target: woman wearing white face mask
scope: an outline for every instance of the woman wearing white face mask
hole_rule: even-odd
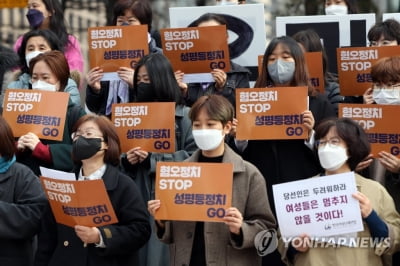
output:
[[[364,230],[357,233],[357,237],[369,240],[377,245],[361,245],[355,247],[341,246],[335,247],[331,245],[327,247],[315,246],[311,247],[297,243],[285,251],[284,256],[290,265],[302,266],[327,265],[345,266],[350,265],[376,266],[383,265],[383,255],[391,254],[400,248],[400,217],[395,208],[393,200],[383,186],[374,181],[355,174],[355,178],[358,191],[352,196],[359,201]],[[325,170],[321,175],[332,175],[354,171],[358,163],[364,159],[370,152],[370,146],[367,136],[359,124],[352,120],[345,118],[331,119],[323,121],[316,129],[315,137],[317,141],[318,156],[321,164]],[[303,239],[314,232],[304,232]]]
[[[234,112],[233,107],[227,99],[222,96],[215,95],[202,96],[194,103],[189,114],[192,121],[193,135],[196,143],[199,148],[187,161],[192,162],[223,163],[233,163],[233,183],[232,206],[225,211],[224,223],[201,222],[164,221],[156,220],[157,234],[160,239],[170,245],[171,266],[178,265],[261,265],[261,257],[257,255],[257,251],[254,245],[255,236],[260,231],[277,227],[275,219],[270,209],[264,181],[262,176],[255,166],[245,161],[224,143],[224,136],[231,131]],[[153,217],[159,207],[161,201],[157,199],[148,202],[148,210]],[[180,237],[183,235],[190,235],[194,237]]]
[[[354,14],[358,14],[359,12],[357,4],[357,0],[325,0],[325,14],[328,15],[339,15]]]
[[[38,55],[45,52],[54,50],[63,51],[59,42],[56,35],[52,31],[48,30],[43,30],[39,29],[37,30],[33,30],[27,33],[23,36],[21,45],[18,51],[20,61],[21,73],[16,80],[8,84],[7,89],[32,89],[32,84],[30,83],[31,77],[29,71],[29,64],[32,59]],[[68,78],[67,86],[66,84],[64,91],[70,93],[70,97],[73,103],[77,105],[81,105],[80,94],[76,82],[70,78]],[[0,104],[3,105],[3,101],[1,98]],[[1,96],[3,96],[5,92],[1,92]]]
[[[314,125],[319,123],[322,119],[335,116],[334,110],[325,95],[319,95],[311,84],[308,74],[303,51],[298,43],[292,38],[288,36],[282,36],[272,39],[267,48],[264,55],[261,73],[256,81],[255,88],[272,87],[308,86],[309,110],[303,110],[303,123],[309,134],[308,139],[304,140],[249,140],[247,146],[243,152],[243,158],[252,163],[259,169],[266,180],[267,189],[270,203],[274,212],[276,207],[274,206],[272,185],[307,178],[320,172],[320,166],[312,150],[313,131]],[[277,266],[282,264],[280,257],[277,251],[263,257],[264,263]]]
[[[395,56],[391,57],[386,57],[379,60],[371,67],[371,76],[373,83],[373,87],[367,90],[363,96],[364,98],[364,103],[369,104],[400,105],[400,56]],[[387,151],[381,151],[378,155],[379,157],[373,161],[368,170],[371,177],[384,185],[392,197],[394,198],[397,210],[400,211],[400,158]],[[392,265],[399,265],[400,255],[396,254],[397,263]]]
[[[40,173],[39,166],[65,171],[71,171],[73,168],[73,163],[71,157],[72,142],[71,135],[73,125],[80,117],[84,115],[84,111],[80,105],[75,105],[70,98],[66,112],[66,119],[64,127],[63,139],[60,141],[55,141],[39,139],[37,135],[30,132],[18,138],[17,147],[19,151],[17,154],[17,161],[29,166],[38,176]],[[69,69],[66,59],[61,51],[50,51],[39,55],[32,59],[30,63],[30,72],[33,89],[51,91],[58,91],[63,92],[68,83]]]

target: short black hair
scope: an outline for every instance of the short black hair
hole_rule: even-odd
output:
[[[26,63],[26,54],[25,52],[27,44],[30,38],[39,36],[44,38],[47,42],[51,50],[57,50],[63,52],[63,47],[56,34],[52,31],[48,29],[34,29],[24,34],[22,40],[21,45],[18,50],[17,52],[20,58],[21,70],[24,73],[28,73],[29,69]]]
[[[351,170],[354,171],[357,165],[362,161],[369,155],[371,150],[367,135],[361,126],[355,121],[351,119],[347,118],[330,118],[323,121],[316,127],[315,132],[315,139],[319,140],[326,136],[331,128],[335,128],[338,135],[346,144],[349,157],[347,162]]]

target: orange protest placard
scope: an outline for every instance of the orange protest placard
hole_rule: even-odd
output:
[[[337,56],[339,80],[341,95],[348,96],[352,96],[363,95],[366,90],[372,86],[372,82],[370,73],[372,65],[380,58],[396,55],[400,55],[400,46],[382,46],[378,47],[359,47],[337,48]]]
[[[121,66],[134,68],[139,60],[145,55],[149,54],[147,25],[137,25],[135,26],[118,26],[96,27],[88,28],[89,55],[90,61],[90,69],[100,65],[104,72],[116,72]]]
[[[72,181],[50,178],[41,176],[40,180],[48,199],[53,213],[57,222],[64,225],[72,227],[76,225],[80,225],[92,227],[97,227],[109,224],[114,224],[118,222],[117,218],[106,191],[103,180]]]
[[[19,137],[28,133],[31,132],[37,135],[40,139],[44,139],[60,141],[63,139],[64,127],[66,116],[69,97],[69,93],[65,92],[53,92],[36,90],[16,89],[9,89],[5,92],[3,111],[3,116],[10,125],[13,131],[15,137]]]
[[[238,122],[236,138],[240,140],[248,139],[249,140],[274,139],[303,139],[307,138],[307,131],[303,125],[303,121],[302,112],[308,109],[308,87],[275,87],[273,88],[236,89],[236,115]]]
[[[155,215],[156,219],[165,220],[200,221],[207,221],[222,222],[222,219],[225,215],[225,209],[231,207],[232,197],[233,167],[230,163],[206,163],[184,162],[157,162],[155,197],[161,200],[161,206]]]
[[[262,72],[262,67],[264,55],[259,55],[258,58],[258,75],[260,76]]]
[[[122,152],[126,152],[135,147],[140,147],[144,150],[151,152],[155,152],[168,153],[175,152],[175,103],[171,102],[154,102],[150,103],[135,103],[113,104],[112,109],[112,120],[117,130],[121,143]]]
[[[221,26],[199,27],[164,29],[160,30],[164,55],[169,59],[175,71],[180,70],[187,74],[192,73],[208,73],[215,69],[221,69],[227,72],[230,70],[229,52],[227,40],[227,34],[226,25]]]
[[[339,117],[343,117],[350,118],[358,122],[363,127],[367,134],[371,147],[371,153],[376,157],[378,157],[378,153],[382,151],[386,151],[400,158],[400,124],[393,121],[398,121],[398,116],[400,113],[400,106],[396,105],[388,105],[366,104],[361,105],[359,104],[339,104]]]
[[[1,0],[0,3],[0,8],[24,8],[28,5],[28,1],[26,0]]]
[[[323,67],[322,52],[307,52],[304,54],[309,74],[310,79],[312,84],[319,92],[323,94],[325,90]]]
[[[322,52],[306,52],[305,55],[306,63],[308,70],[311,84],[321,93],[324,93],[325,89],[324,78],[323,69]],[[258,74],[261,75],[262,71],[263,55],[259,55],[258,58]]]

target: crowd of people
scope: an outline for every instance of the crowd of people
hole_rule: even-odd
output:
[[[338,118],[338,103],[400,105],[400,56],[380,58],[371,68],[371,87],[361,96],[342,96],[337,75],[328,66],[328,56],[317,32],[311,29],[302,30],[291,36],[276,36],[267,44],[254,88],[307,87],[308,108],[301,113],[301,123],[306,132],[305,139],[281,139],[235,140],[238,122],[235,115],[236,100],[235,89],[250,88],[250,70],[230,60],[230,70],[210,69],[213,82],[185,83],[183,70],[174,69],[155,38],[157,34],[152,27],[151,1],[145,0],[117,0],[114,6],[112,26],[148,25],[148,54],[143,56],[133,68],[122,66],[117,70],[118,80],[106,80],[101,66],[95,66],[84,74],[84,59],[77,39],[68,32],[59,0],[28,0],[27,18],[32,29],[15,41],[14,51],[4,48],[0,49],[1,110],[5,93],[14,89],[48,91],[68,95],[62,139],[58,140],[45,139],[30,131],[17,137],[7,120],[0,116],[0,224],[0,264],[13,266],[78,265],[164,266],[171,265],[298,265],[399,265],[400,237],[400,158],[386,150],[373,155],[367,134],[358,123],[348,118]],[[276,184],[353,172],[357,189],[352,196],[359,204],[364,229],[355,235],[374,239],[367,248],[344,246],[317,247],[300,244],[309,242],[314,232],[305,232],[297,237],[295,242],[284,243],[282,238],[277,239],[278,245],[268,255],[260,256],[257,235],[268,230],[279,232],[273,188]],[[163,205],[163,198],[156,198],[156,162],[228,163],[233,165],[232,182],[232,201],[219,222],[162,220],[157,218],[157,212]],[[73,227],[58,223],[39,181],[40,167],[74,173],[76,181],[102,179],[118,222],[109,225],[94,227],[77,224]],[[146,103],[169,102],[175,104],[175,151],[169,153],[151,152],[138,145],[130,147],[127,152],[122,152],[120,138],[111,119],[113,103]],[[368,32],[369,46],[400,45],[400,23],[393,18],[375,24]],[[325,93],[320,93],[311,82],[305,56],[305,52],[322,52]],[[325,15],[358,14],[357,2],[352,0],[325,0]],[[188,27],[206,27],[227,25],[227,21],[219,13],[205,13]],[[216,5],[245,4],[246,1],[216,0]]]

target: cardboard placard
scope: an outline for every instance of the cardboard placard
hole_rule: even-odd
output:
[[[102,68],[104,72],[116,72],[121,66],[135,68],[138,61],[145,55],[149,54],[147,25],[137,25],[135,26],[118,26],[92,27],[88,28],[88,40],[90,69],[98,66]]]
[[[64,180],[40,176],[40,179],[46,195],[50,203],[51,208],[57,222],[64,225],[72,227],[76,225],[80,225],[92,227],[97,227],[117,223],[118,221],[112,206],[102,179],[83,181],[74,181]]]
[[[156,199],[161,199],[161,205],[155,216],[156,219],[167,220],[198,221],[208,221],[221,222],[227,208],[231,207],[232,197],[233,165],[228,163],[206,163],[184,162],[158,162],[156,173]]]
[[[229,51],[227,41],[227,32],[225,24],[220,26],[180,28],[162,29],[160,31],[162,42],[164,55],[169,59],[173,67],[174,71],[180,70],[186,74],[201,73],[208,73],[215,69],[221,69],[226,72],[230,71]]]
[[[175,152],[175,103],[171,102],[152,102],[150,103],[135,103],[113,104],[112,109],[112,120],[117,130],[121,143],[122,152],[126,152],[135,147],[141,147],[141,149],[150,152],[170,153]]]
[[[400,158],[400,124],[394,121],[398,121],[398,117],[400,113],[400,105],[395,105],[361,104],[339,104],[339,117],[349,118],[358,122],[363,127],[367,134],[371,147],[371,152],[376,159],[379,152],[386,151]]]
[[[12,128],[15,137],[19,137],[28,133],[31,132],[37,135],[40,139],[44,139],[60,141],[63,139],[64,128],[66,117],[68,103],[70,94],[66,92],[53,92],[38,90],[14,89],[7,89],[5,94],[3,110],[3,116]]]
[[[360,47],[338,48],[337,52],[338,72],[341,95],[350,96],[359,96],[364,94],[366,90],[372,86],[372,81],[370,73],[371,72],[371,68],[380,58],[393,56],[396,55],[400,55],[400,46],[382,46],[378,47]]]
[[[308,135],[307,129],[303,126],[303,118],[301,114],[308,109],[308,87],[274,87],[272,88],[236,89],[236,115],[238,122],[236,137],[239,140],[286,139],[306,139]]]

